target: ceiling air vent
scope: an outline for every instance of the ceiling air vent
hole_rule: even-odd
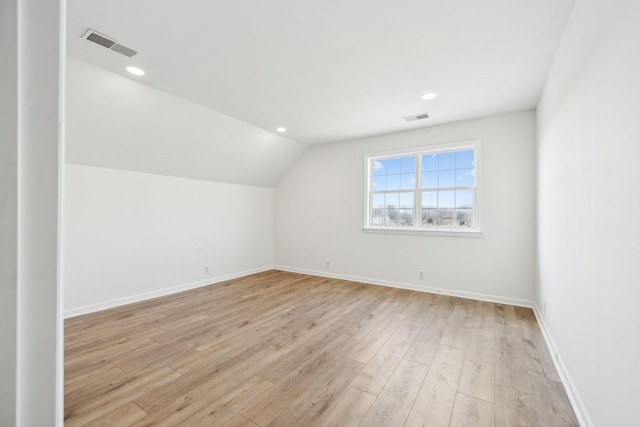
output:
[[[114,51],[124,55],[128,57],[132,57],[138,53],[138,52],[119,43],[110,37],[103,34],[99,33],[92,29],[88,29],[81,38],[83,38],[90,41]]]
[[[422,113],[420,114],[408,116],[403,117],[404,120],[408,122],[418,120],[429,118],[429,117],[428,113]]]

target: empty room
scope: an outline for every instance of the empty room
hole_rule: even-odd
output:
[[[638,425],[640,338],[640,271],[636,265],[640,252],[640,195],[633,178],[640,154],[640,54],[640,3],[630,0],[344,1],[321,1],[2,0],[0,58],[0,284],[0,427],[95,426],[540,426],[622,427]]]

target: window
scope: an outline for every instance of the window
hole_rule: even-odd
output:
[[[382,230],[432,231],[447,232],[479,232],[479,173],[480,141],[466,142],[413,150],[409,152],[380,154],[366,156],[367,184],[365,229]]]

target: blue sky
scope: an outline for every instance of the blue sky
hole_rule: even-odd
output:
[[[416,156],[405,157],[375,160],[372,163],[372,182],[374,191],[386,191],[386,193],[378,193],[373,195],[373,208],[394,205],[392,206],[413,208],[413,193],[400,192],[403,190],[414,190],[416,185]],[[421,187],[431,189],[448,188],[471,187],[475,186],[475,150],[465,150],[461,151],[422,155],[422,161]],[[451,208],[472,207],[473,201],[473,190],[443,190],[439,191],[422,192],[422,208]]]

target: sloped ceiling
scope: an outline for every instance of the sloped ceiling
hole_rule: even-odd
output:
[[[74,58],[68,58],[66,74],[66,162],[77,164],[228,183],[267,187],[273,187],[296,160],[308,147],[295,141],[150,87]]]
[[[556,47],[574,0],[452,0],[332,0],[312,1],[290,0],[250,0],[230,2],[197,0],[68,0],[68,54],[273,133],[278,126],[286,126],[288,138],[307,145],[318,144],[536,107]],[[139,51],[138,55],[130,59],[80,38],[88,27],[100,31]],[[430,119],[407,123],[400,117],[428,111]],[[147,72],[139,79],[126,74],[126,65],[137,65]],[[421,100],[421,95],[432,90],[439,96],[431,101]]]

